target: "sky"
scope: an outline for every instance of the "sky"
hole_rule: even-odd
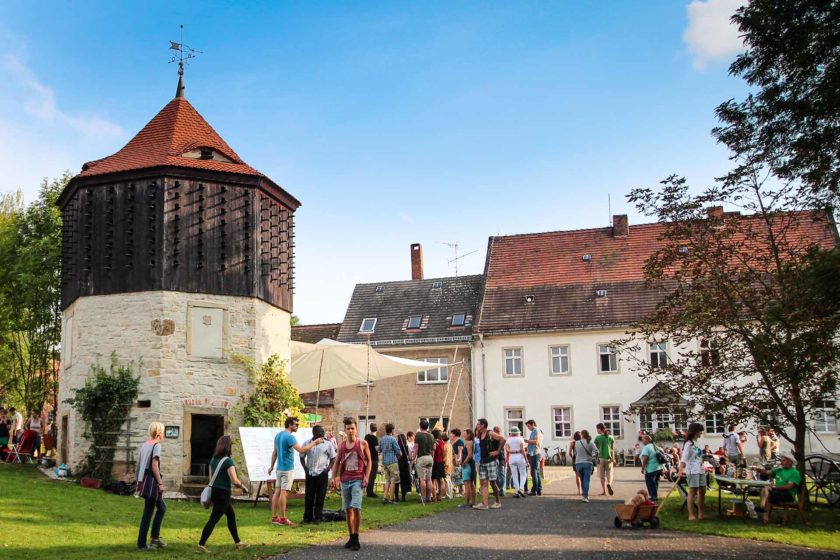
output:
[[[710,137],[717,104],[747,94],[745,83],[728,75],[728,65],[743,47],[729,19],[741,0],[613,2],[528,1],[492,2],[159,2],[37,2],[4,0],[0,23],[0,193],[20,189],[31,202],[41,181],[117,151],[174,96],[178,76],[167,47],[185,25],[184,42],[202,52],[186,69],[187,98],[245,161],[266,174],[303,203],[296,215],[296,285],[294,311],[305,324],[342,321],[354,284],[410,279],[410,244],[423,244],[426,278],[455,275],[452,242],[460,248],[459,274],[482,273],[489,236],[608,226],[611,214],[629,213],[631,225],[652,220],[638,214],[625,198],[632,187],[653,186],[673,172],[686,177],[695,189],[707,186],[728,168],[727,152]]]

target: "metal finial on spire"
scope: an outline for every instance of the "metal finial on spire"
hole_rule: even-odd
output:
[[[194,58],[198,54],[202,52],[192,48],[183,43],[183,25],[180,25],[180,42],[177,43],[170,40],[170,50],[176,51],[169,63],[178,63],[178,85],[176,91],[176,98],[180,98],[185,97],[184,71],[184,67],[190,59]]]

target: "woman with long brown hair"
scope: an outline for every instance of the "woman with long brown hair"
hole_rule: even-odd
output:
[[[223,435],[217,442],[213,457],[210,462],[209,467],[210,474],[218,472],[212,481],[211,490],[211,500],[213,507],[210,517],[203,529],[197,551],[203,553],[208,553],[205,545],[222,515],[226,516],[228,529],[234,541],[236,550],[247,548],[249,544],[240,541],[233,507],[231,499],[232,486],[239,487],[247,493],[249,488],[238,479],[235,466],[231,458],[232,441],[230,435]]]
[[[678,477],[685,477],[688,487],[688,494],[687,498],[689,521],[704,518],[704,506],[707,477],[703,464],[702,450],[695,444],[705,429],[702,424],[692,422],[689,426],[683,447],[679,467]],[[695,496],[697,496],[697,510],[695,513]]]
[[[591,436],[587,430],[581,430],[580,435],[581,439],[577,440],[574,447],[575,461],[575,468],[581,479],[582,502],[589,503],[589,490],[590,482],[595,460],[598,456],[598,449],[592,442]]]

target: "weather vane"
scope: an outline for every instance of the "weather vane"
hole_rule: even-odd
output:
[[[175,51],[172,56],[170,63],[178,62],[178,73],[179,77],[178,86],[176,93],[176,97],[184,97],[184,91],[185,89],[183,77],[185,64],[191,59],[203,52],[192,48],[183,43],[183,25],[180,25],[180,42],[175,42],[170,40],[170,50]]]

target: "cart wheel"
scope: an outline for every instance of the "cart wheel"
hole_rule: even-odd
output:
[[[656,516],[652,516],[649,521],[649,524],[651,529],[655,529],[659,527],[660,523],[660,519]]]
[[[614,519],[614,524],[615,528],[619,529],[622,528],[623,524],[622,520],[617,516]]]
[[[640,528],[643,526],[643,522],[641,521],[642,520],[636,519],[631,522],[632,527],[636,529]]]

